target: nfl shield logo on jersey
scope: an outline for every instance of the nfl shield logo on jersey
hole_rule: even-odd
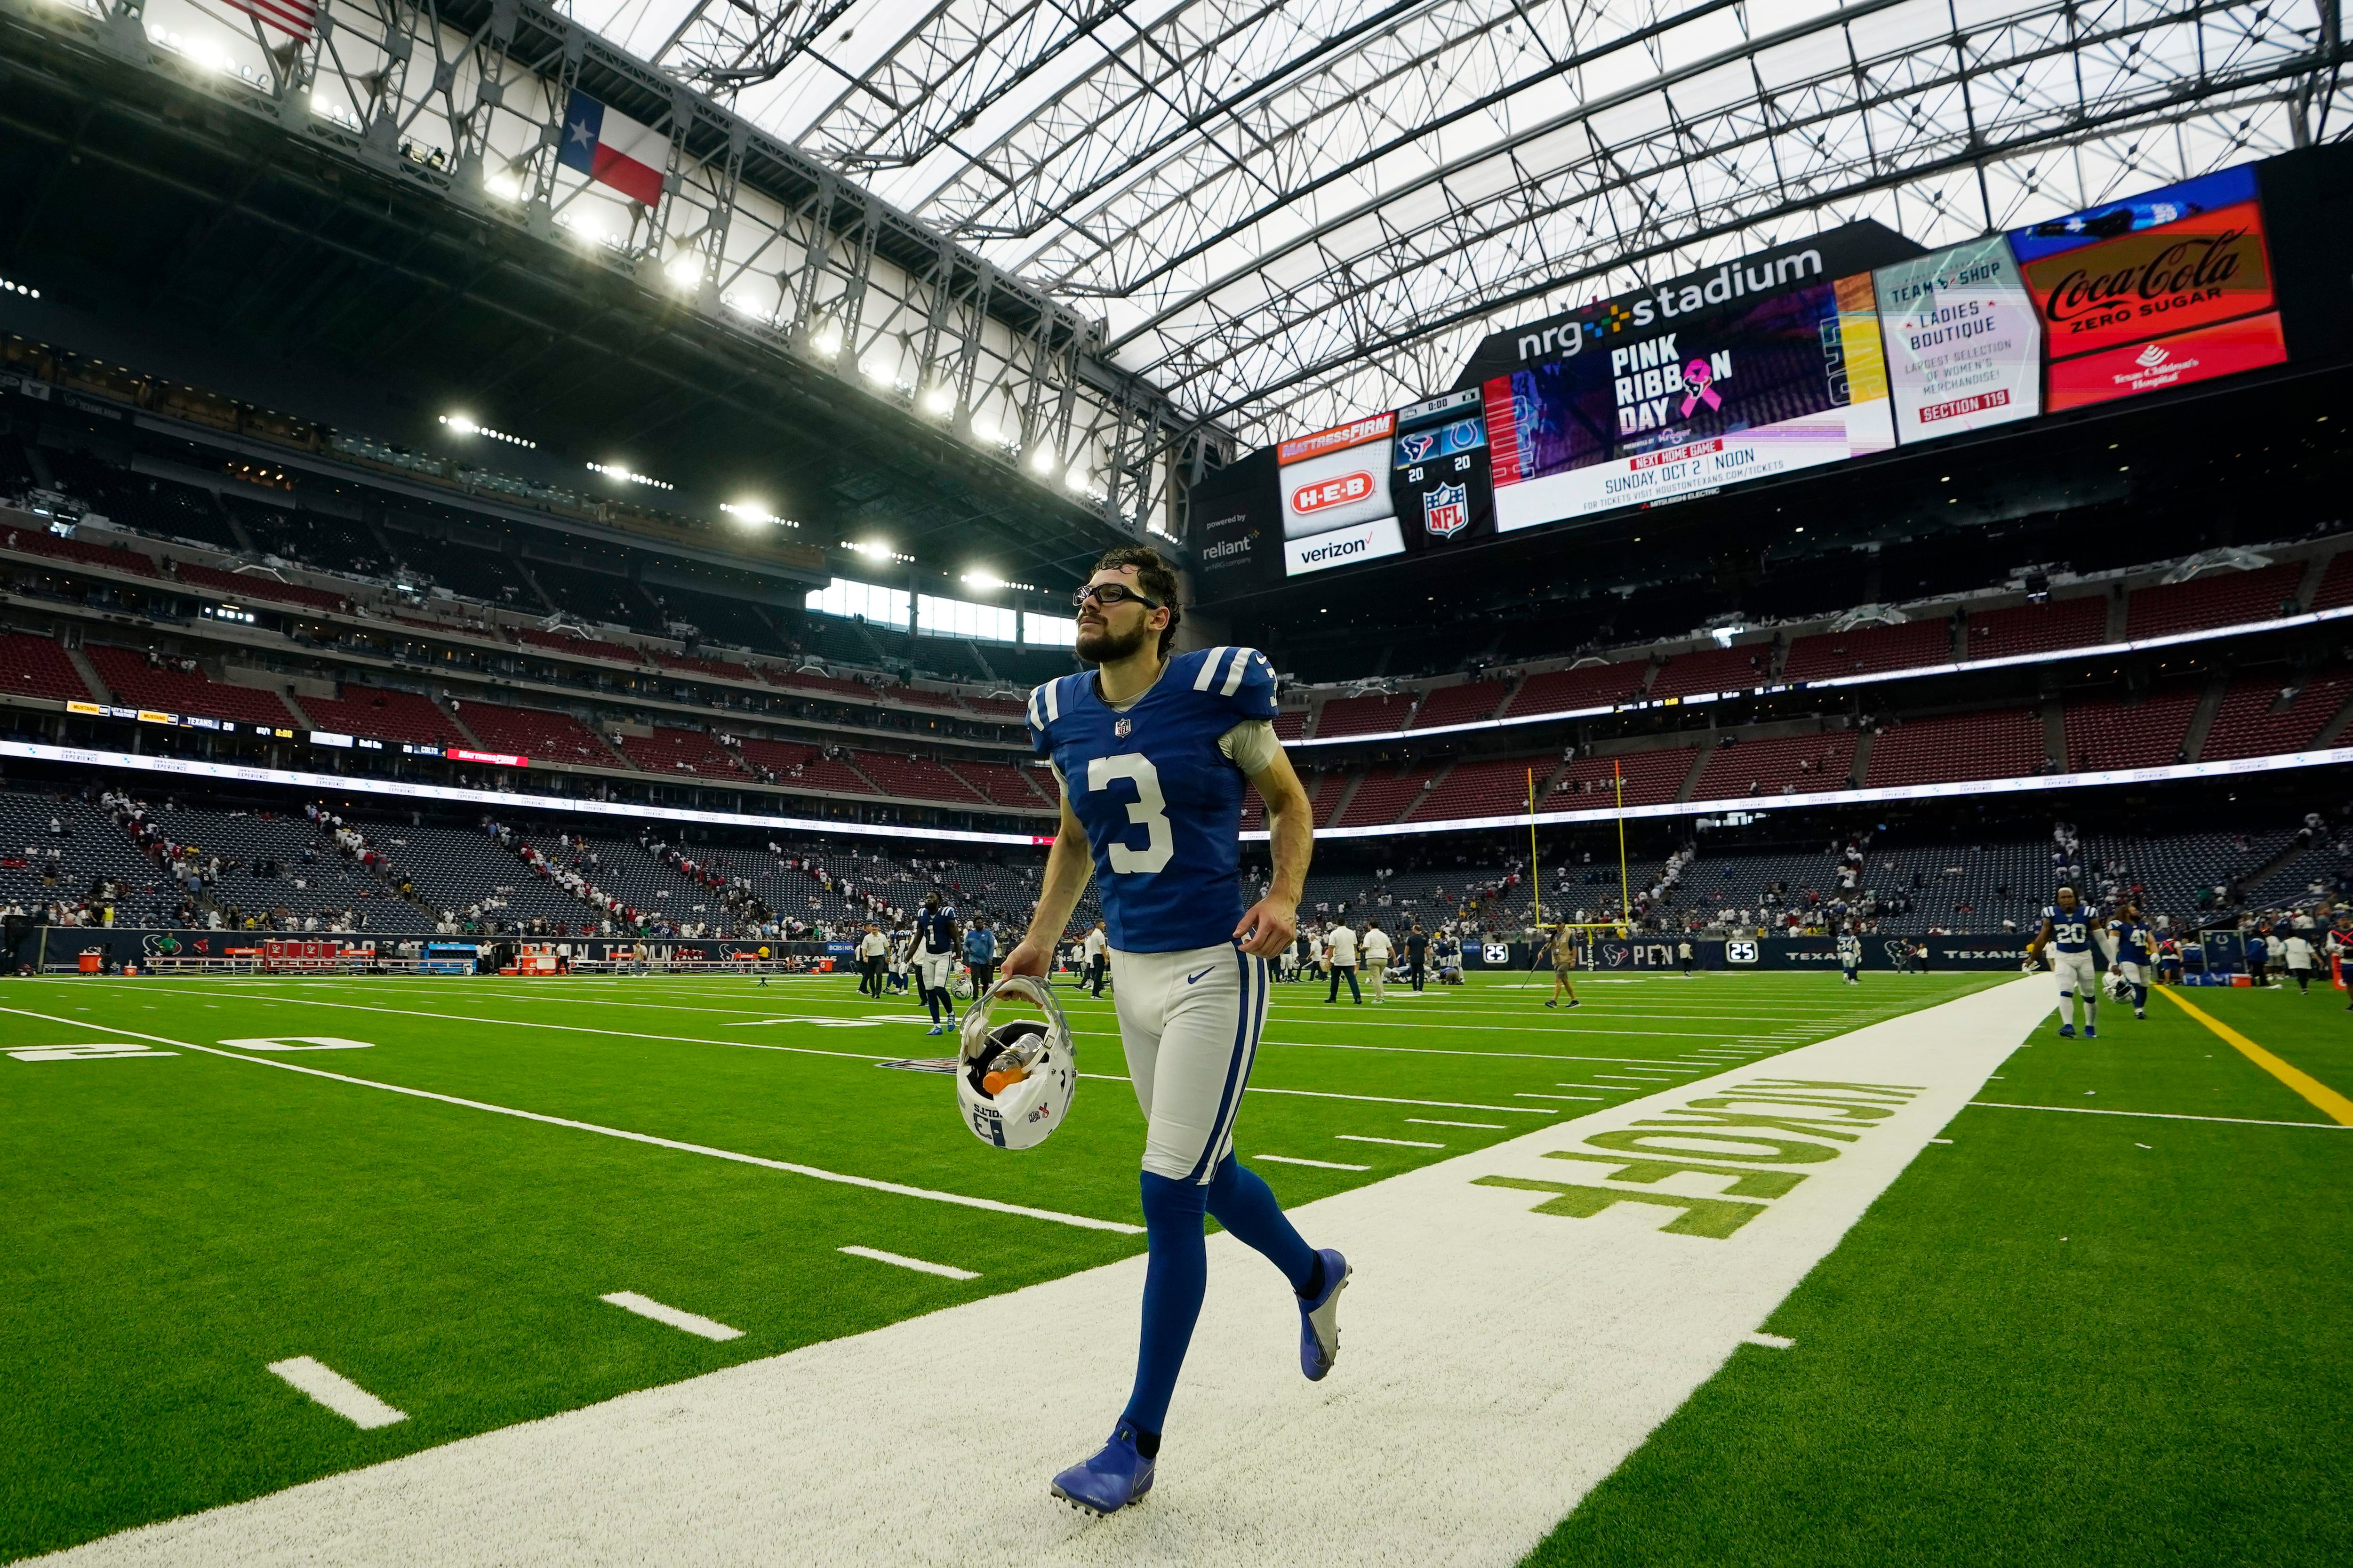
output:
[[[1467,487],[1458,484],[1443,486],[1423,495],[1427,532],[1435,538],[1449,539],[1468,526]]]
[[[1125,739],[1132,731],[1133,725],[1130,719],[1123,717],[1116,720],[1113,727],[1115,739]]]

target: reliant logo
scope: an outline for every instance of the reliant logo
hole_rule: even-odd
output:
[[[1206,563],[1212,563],[1227,558],[1250,554],[1255,533],[1249,537],[1221,542],[1206,547],[1201,552],[1201,559]]]
[[[1372,493],[1375,480],[1371,473],[1362,470],[1303,486],[1293,491],[1291,500],[1292,510],[1296,514],[1304,515],[1365,500]]]

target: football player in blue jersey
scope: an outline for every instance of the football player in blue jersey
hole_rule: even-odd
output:
[[[2137,909],[2128,900],[2118,907],[2116,915],[2106,923],[2113,952],[2111,973],[2119,976],[2130,987],[2135,1018],[2145,1019],[2147,991],[2148,937]]]
[[[2052,968],[2058,979],[2062,1037],[2074,1037],[2073,1000],[2080,994],[2084,1009],[2084,1038],[2096,1038],[2097,966],[2090,934],[2098,914],[2092,907],[2080,901],[2073,888],[2063,886],[2057,889],[2054,904],[2045,909],[2041,928],[2027,948],[2030,960],[2038,959],[2047,944],[2052,951]]]
[[[1266,1014],[1271,959],[1293,940],[1312,838],[1311,808],[1271,726],[1276,709],[1274,675],[1262,653],[1232,646],[1170,655],[1180,612],[1174,573],[1148,548],[1119,548],[1103,556],[1077,598],[1077,654],[1098,668],[1036,688],[1027,710],[1034,747],[1050,761],[1061,787],[1061,816],[1028,933],[1005,962],[1007,974],[1043,975],[1092,874],[1119,978],[1114,1005],[1133,1085],[1148,1124],[1140,1185],[1149,1246],[1138,1362],[1131,1395],[1110,1440],[1096,1455],[1054,1478],[1052,1493],[1092,1513],[1113,1513],[1150,1489],[1166,1411],[1207,1285],[1204,1214],[1277,1266],[1301,1313],[1300,1366],[1311,1381],[1325,1376],[1338,1353],[1337,1298],[1351,1272],[1341,1252],[1311,1247],[1283,1215],[1268,1185],[1233,1155],[1234,1125]],[[1246,909],[1240,876],[1240,836],[1246,780],[1265,801],[1272,868],[1266,894]]]
[[[933,1020],[927,1034],[935,1037],[944,1033],[943,1012],[946,1028],[956,1024],[956,1014],[949,985],[957,943],[954,911],[944,909],[938,892],[927,893],[924,905],[914,920],[913,957],[920,992]]]

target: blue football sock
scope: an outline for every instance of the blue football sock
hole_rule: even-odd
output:
[[[933,1022],[936,1025],[941,1022],[940,1012],[941,992],[934,988],[926,987],[923,991],[923,998]]]
[[[2148,992],[2146,984],[2134,986],[2135,1005],[2137,1009],[2144,1009]]]
[[[1208,1211],[1229,1232],[1275,1264],[1296,1291],[1304,1289],[1319,1266],[1318,1257],[1283,1214],[1268,1184],[1229,1153],[1220,1164],[1208,1190]]]
[[[1136,1377],[1123,1419],[1149,1434],[1159,1434],[1204,1297],[1207,1271],[1204,1218],[1208,1190],[1198,1184],[1173,1180],[1145,1171],[1141,1177],[1143,1207],[1146,1221],[1148,1258]]]

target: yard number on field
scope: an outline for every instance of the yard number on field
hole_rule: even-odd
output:
[[[139,1043],[118,1042],[36,1047],[11,1049],[6,1054],[21,1061],[37,1062],[101,1059],[133,1057],[157,1058],[177,1056],[178,1052],[156,1049]]]
[[[373,1048],[372,1044],[334,1037],[277,1037],[222,1039],[218,1043],[223,1047],[237,1049],[266,1052],[353,1049]]]

